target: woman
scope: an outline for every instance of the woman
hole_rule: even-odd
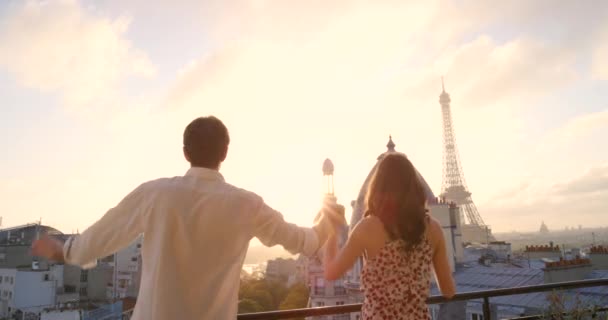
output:
[[[410,161],[402,154],[393,153],[385,156],[381,161],[370,183],[367,195],[365,216],[354,228],[342,250],[338,254],[336,234],[330,237],[325,250],[324,261],[325,277],[329,280],[335,280],[349,270],[360,256],[364,256],[364,264],[361,276],[362,288],[365,297],[362,309],[362,319],[430,319],[426,300],[429,295],[431,264],[441,293],[449,299],[454,295],[455,289],[446,251],[446,246],[441,227],[438,221],[427,214],[425,193],[418,179],[416,171]]]

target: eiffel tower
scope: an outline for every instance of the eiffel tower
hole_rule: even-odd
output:
[[[455,137],[454,128],[452,120],[450,104],[451,100],[449,95],[445,90],[442,77],[442,92],[439,97],[439,101],[442,109],[443,129],[443,169],[441,193],[441,197],[447,200],[455,202],[460,208],[460,218],[463,228],[463,240],[471,242],[486,242],[493,240],[490,229],[484,222],[479,212],[472,199],[471,194],[468,190],[461,165]]]

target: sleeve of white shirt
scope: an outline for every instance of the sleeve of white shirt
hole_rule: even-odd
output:
[[[271,208],[262,201],[261,206],[255,214],[254,221],[254,236],[258,238],[265,246],[273,246],[277,244],[282,245],[286,250],[293,254],[302,253],[310,257],[317,252],[320,244],[316,231],[311,228],[301,227],[285,221],[281,213]]]
[[[95,266],[97,259],[105,257],[117,251],[133,242],[143,231],[144,227],[146,208],[144,185],[141,185],[124,198],[117,206],[111,209],[99,220],[79,235],[73,236],[66,241],[63,248],[63,252],[66,263],[80,266],[84,268],[90,268]]]

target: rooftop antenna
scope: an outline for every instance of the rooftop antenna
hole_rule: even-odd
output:
[[[441,79],[442,87],[442,92],[445,92],[444,82],[444,78],[442,75]]]

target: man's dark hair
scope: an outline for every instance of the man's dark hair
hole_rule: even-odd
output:
[[[207,117],[200,117],[192,121],[185,129],[183,136],[184,153],[188,158],[192,166],[197,167],[214,168],[218,168],[220,163],[225,159],[227,147],[230,139],[226,126],[217,118],[212,115]]]

